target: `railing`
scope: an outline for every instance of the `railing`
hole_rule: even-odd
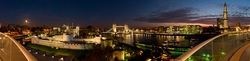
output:
[[[0,53],[0,57],[2,61],[37,61],[37,59],[33,56],[19,43],[14,39],[11,37],[5,34],[0,32],[0,50],[1,48]]]
[[[222,60],[223,57],[227,56],[225,55],[229,55],[232,54],[230,55],[234,54],[230,52],[237,50],[236,46],[237,47],[241,47],[239,46],[245,43],[245,44],[249,41],[245,40],[250,37],[250,34],[248,37],[248,34],[249,33],[241,31],[243,32],[232,32],[224,33],[209,39],[201,43],[190,50],[186,52],[180,56],[175,59],[174,61],[218,61]],[[223,61],[224,60],[226,59],[223,59]]]

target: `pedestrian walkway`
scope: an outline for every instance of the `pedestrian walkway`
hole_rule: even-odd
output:
[[[24,46],[38,61],[72,61],[73,57],[71,56],[65,56],[57,55],[45,52],[39,50],[33,49],[29,47]]]
[[[229,61],[250,61],[249,59],[250,57],[250,43],[247,44],[243,46],[235,52],[232,56]]]

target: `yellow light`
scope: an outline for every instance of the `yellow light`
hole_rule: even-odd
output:
[[[28,23],[28,20],[25,20],[26,23]]]

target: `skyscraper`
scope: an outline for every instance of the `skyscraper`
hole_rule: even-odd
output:
[[[221,19],[217,19],[217,27],[223,29],[224,28],[228,28],[228,21],[227,12],[226,1],[224,5],[223,18]]]
[[[227,12],[226,1],[224,5],[224,10],[223,19],[227,19],[228,17],[227,16]]]

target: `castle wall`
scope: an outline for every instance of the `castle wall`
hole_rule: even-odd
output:
[[[97,37],[93,38],[88,38],[78,39],[74,39],[74,41],[80,41],[93,42],[99,44],[101,44],[101,37]]]
[[[32,40],[31,38],[32,42],[31,40],[32,43],[46,46],[55,47],[69,49],[75,49],[82,50],[91,49],[92,48],[92,44],[79,44],[65,43],[57,41],[52,41],[39,39],[38,37],[32,36]]]
[[[41,38],[46,39],[60,41],[73,41],[71,40],[78,41],[83,41],[90,42],[94,42],[98,44],[102,43],[101,42],[101,36],[98,36],[94,38],[84,38],[78,39],[74,39],[72,34],[70,35],[66,35],[65,33],[62,35],[56,35],[52,37],[46,37],[46,34],[41,34]]]

